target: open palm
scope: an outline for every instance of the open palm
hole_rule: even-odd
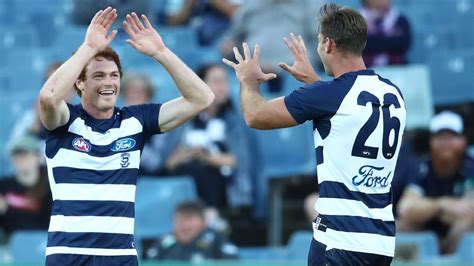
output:
[[[166,48],[161,37],[158,33],[153,27],[145,15],[140,16],[144,20],[144,24],[141,22],[136,13],[132,12],[131,16],[129,13],[126,17],[128,20],[123,22],[124,27],[131,39],[128,39],[127,42],[128,43],[137,50],[144,54],[149,56],[154,57],[161,54]]]
[[[116,9],[112,9],[111,7],[107,7],[105,10],[101,10],[95,14],[87,30],[85,38],[85,44],[97,50],[97,51],[101,51],[108,47],[111,42],[117,34],[116,30],[112,31],[107,37],[107,33],[117,17]]]

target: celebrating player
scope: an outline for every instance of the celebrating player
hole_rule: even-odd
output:
[[[46,82],[40,92],[40,117],[47,130],[46,153],[50,183],[54,201],[46,251],[46,265],[137,265],[137,254],[133,241],[135,188],[141,151],[150,135],[169,131],[189,120],[212,103],[214,98],[212,91],[168,48],[145,16],[141,15],[142,22],[135,13],[127,15],[123,25],[130,38],[127,42],[138,51],[153,58],[167,69],[183,96],[163,104],[148,104],[119,108],[115,107],[117,97],[120,91],[120,80],[122,73],[119,57],[109,46],[118,31],[107,34],[117,15],[116,10],[109,7],[96,13],[89,26],[83,43],[69,60],[64,63]],[[82,100],[79,105],[68,104],[63,100],[74,86]]]
[[[331,82],[322,81],[309,63],[303,39],[293,35],[285,41],[295,60],[292,66],[281,62],[280,66],[306,85],[294,91],[289,96],[268,100],[262,97],[259,90],[259,84],[275,77],[273,73],[263,73],[259,64],[259,46],[255,46],[253,57],[247,44],[243,44],[243,57],[234,46],[236,63],[223,59],[225,63],[234,68],[241,85],[241,108],[247,123],[251,128],[270,129],[296,126],[308,120],[313,121],[320,197],[315,206],[319,214],[313,223],[313,238],[308,257],[308,265],[390,265],[394,254],[395,240],[395,224],[392,212],[391,193],[391,183],[405,125],[406,112],[402,94],[394,84],[366,68],[361,56],[367,40],[367,26],[365,20],[357,11],[334,4],[326,4],[321,7],[319,20],[318,51],[327,74],[335,78]]]

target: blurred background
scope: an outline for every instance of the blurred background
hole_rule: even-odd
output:
[[[317,17],[321,0],[0,0],[0,199],[0,264],[42,264],[52,200],[45,168],[44,149],[45,134],[38,119],[36,101],[43,82],[82,44],[88,24],[96,11],[110,5],[118,10],[119,18],[113,28],[120,31],[111,46],[121,56],[124,74],[119,105],[169,101],[180,94],[163,67],[126,44],[127,35],[120,26],[124,15],[132,11],[147,15],[168,46],[209,85],[216,95],[216,102],[205,112],[175,131],[152,138],[143,151],[136,200],[135,240],[140,259],[146,264],[158,264],[162,261],[181,260],[185,263],[207,261],[205,265],[305,265],[311,236],[312,209],[318,195],[315,154],[310,122],[295,128],[267,131],[258,131],[247,128],[240,113],[239,85],[231,70],[221,64],[221,57],[231,58],[231,49],[244,41],[261,46],[262,68],[279,74],[277,79],[261,86],[263,95],[270,98],[286,95],[302,85],[278,69],[278,62],[293,63],[282,38],[291,32],[302,35],[314,66],[326,81],[332,79],[323,73],[316,51]],[[403,92],[407,108],[407,126],[393,183],[394,211],[397,221],[397,247],[394,265],[474,265],[474,91],[474,0],[338,0],[333,2],[359,10],[367,20],[369,36],[364,58],[367,66],[397,85]],[[198,204],[197,210],[187,212],[202,218],[203,226],[196,228],[192,239],[199,240],[205,229],[220,237],[206,247],[195,245],[188,253],[169,257],[162,243],[180,230],[175,224],[182,202]],[[424,200],[443,203],[438,213],[424,217],[415,204]],[[70,103],[79,103],[79,98],[71,91]]]

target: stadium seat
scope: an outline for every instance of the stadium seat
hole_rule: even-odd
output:
[[[39,42],[38,36],[35,30],[32,25],[26,24],[28,25],[16,25],[0,26],[0,47],[8,48],[15,47],[33,47],[38,46]]]
[[[431,82],[433,89],[434,104],[443,105],[463,103],[474,101],[474,74],[474,53],[474,49],[467,49],[465,50],[450,50],[440,51],[432,55],[430,59]]]
[[[253,262],[257,261],[276,262],[282,262],[286,261],[288,256],[288,252],[287,248],[283,247],[239,247],[239,259],[243,261]]]
[[[165,233],[171,232],[173,225],[172,225],[174,210],[179,203],[186,200],[191,200],[198,199],[194,182],[191,177],[183,176],[174,176],[172,177],[140,177],[137,184],[135,214],[136,214],[135,227],[135,236],[138,241],[143,238],[157,237]]]
[[[418,232],[416,233],[397,233],[396,238],[396,247],[395,258],[415,259],[419,262],[431,262],[439,257],[438,242],[437,235],[433,232]]]
[[[287,247],[288,251],[288,255],[287,259],[291,261],[306,261],[308,257],[308,254],[311,243],[314,234],[310,231],[295,231],[290,237]]]
[[[460,261],[474,264],[474,231],[463,236],[463,237],[458,245],[455,255],[458,259]]]
[[[254,164],[257,168],[256,191],[255,214],[256,218],[263,218],[267,216],[268,193],[268,188],[269,180],[273,178],[285,178],[299,176],[316,176],[316,161],[312,127],[311,123],[308,122],[296,127],[264,131],[252,130],[251,132],[255,140],[254,155]]]
[[[410,130],[411,129],[427,127],[434,112],[433,107],[433,103],[431,91],[430,76],[428,68],[423,65],[410,65],[408,66],[395,66],[374,68],[374,70],[381,76],[388,79],[398,86],[402,93],[404,98],[407,111],[406,129]]]
[[[9,245],[11,254],[15,263],[17,264],[22,263],[40,263],[44,265],[45,259],[45,252],[47,240],[47,231],[18,231],[13,233],[9,241]]]

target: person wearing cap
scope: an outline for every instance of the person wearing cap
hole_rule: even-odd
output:
[[[474,229],[474,160],[466,154],[467,140],[463,133],[463,121],[460,115],[449,111],[445,111],[433,117],[430,123],[430,155],[421,163],[416,180],[406,188],[398,207],[399,219],[413,230],[433,231],[438,235],[440,242],[441,253],[450,253],[454,251],[460,238],[465,233]]]
[[[41,167],[41,159],[40,154],[41,148],[40,139],[30,135],[26,135],[17,139],[12,145],[10,152],[11,158],[14,168],[14,175],[6,177],[0,179],[0,228],[7,236],[13,232],[19,230],[47,230],[49,223],[52,203],[52,199],[48,183],[47,174],[44,168]]]

